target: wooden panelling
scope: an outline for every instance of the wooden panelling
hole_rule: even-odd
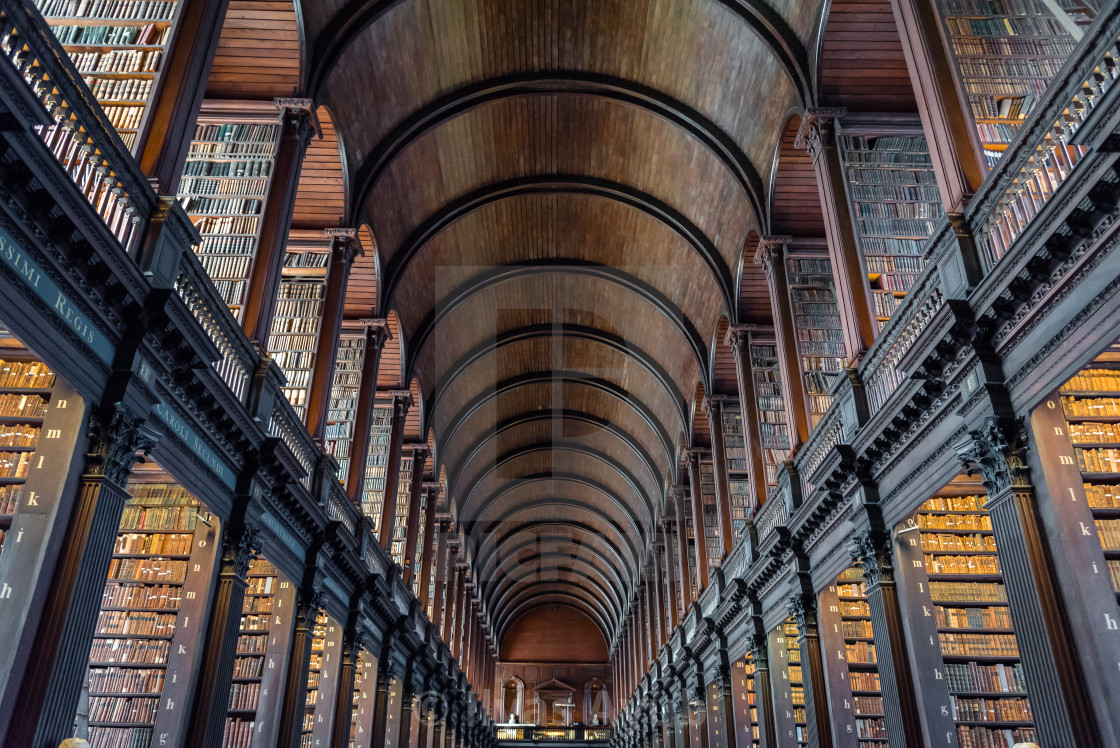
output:
[[[793,116],[787,123],[778,142],[776,171],[771,200],[770,222],[772,233],[776,235],[789,235],[800,238],[813,237],[823,237],[825,231],[816,177],[811,159],[807,151],[794,146],[801,119]]]
[[[534,610],[520,617],[512,623],[500,642],[499,655],[503,661],[517,661],[535,663],[598,663],[607,661],[607,651],[605,641],[591,620],[573,608],[558,605]],[[582,683],[568,685],[582,687]]]
[[[206,94],[207,98],[254,99],[295,96],[300,82],[300,39],[295,7],[291,0],[230,0],[224,26],[212,67]]]
[[[917,107],[894,17],[888,0],[833,0],[824,34],[819,63],[820,70],[819,83],[822,105],[846,107],[852,112],[915,112]]]
[[[738,300],[739,318],[741,322],[753,322],[761,324],[769,324],[772,318],[772,306],[770,300],[768,283],[763,266],[754,260],[759,242],[759,235],[755,230],[748,234],[743,251],[742,270]]]
[[[728,326],[727,318],[721,318],[714,341],[713,392],[717,394],[731,395],[738,396],[738,383],[734,356],[729,345],[725,344],[725,337]]]
[[[292,228],[330,228],[342,226],[345,219],[345,186],[339,139],[328,110],[321,106],[316,113],[323,137],[313,139],[308,148],[302,166],[293,213]]]

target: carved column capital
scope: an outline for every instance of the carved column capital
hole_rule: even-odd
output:
[[[783,235],[768,235],[762,237],[756,250],[754,259],[756,263],[762,265],[768,277],[773,273],[774,267],[784,261],[785,248],[793,240],[793,236]]]
[[[892,561],[891,539],[887,533],[871,530],[852,536],[848,542],[848,549],[852,560],[860,566],[867,586],[871,588],[884,583],[894,584],[894,571]]]
[[[715,415],[722,413],[724,402],[729,398],[725,395],[713,394],[708,394],[702,398],[701,406],[705,413],[711,418]]]
[[[757,331],[758,326],[751,324],[739,324],[729,326],[725,334],[724,343],[730,347],[738,356],[748,350],[751,333]]]
[[[831,143],[834,137],[835,120],[846,115],[846,108],[809,108],[804,115],[794,143],[795,148],[808,151],[812,157],[816,157],[823,146]]]
[[[396,417],[405,418],[413,403],[412,393],[408,390],[393,390],[388,393],[391,397],[394,410]]]
[[[344,272],[348,274],[354,260],[363,253],[361,246],[357,239],[356,230],[351,228],[323,229],[323,236],[331,240],[331,260],[332,266],[341,263],[344,268]]]
[[[794,618],[798,628],[799,638],[814,637],[818,635],[818,629],[817,610],[815,600],[811,595],[799,593],[790,597],[787,603],[787,610],[790,616]]]
[[[297,601],[297,626],[300,622],[306,628],[313,627],[318,616],[324,607],[325,593],[317,586],[313,586],[308,590],[301,592]]]
[[[768,644],[767,637],[762,634],[755,633],[748,636],[746,641],[748,649],[756,668],[768,669]]]
[[[993,416],[986,419],[980,428],[970,431],[968,437],[954,446],[958,458],[970,475],[979,470],[989,499],[993,499],[1008,489],[1027,489],[1031,488],[1030,473],[1026,460],[1027,431],[1022,418],[1008,419]]]
[[[156,435],[144,426],[144,419],[133,415],[120,403],[115,403],[108,413],[93,411],[89,419],[89,446],[87,456],[87,474],[103,477],[111,483],[122,488],[126,485],[133,465],[142,459],[138,453],[147,454],[155,444]]]
[[[253,525],[246,525],[237,533],[226,533],[223,537],[221,568],[221,574],[231,574],[243,579],[247,577],[251,562],[259,550],[259,540],[260,532],[259,528]]]

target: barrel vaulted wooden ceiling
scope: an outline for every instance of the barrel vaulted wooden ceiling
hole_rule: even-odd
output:
[[[230,75],[257,21],[260,49],[298,32],[303,51],[261,71],[265,95],[288,95],[294,67],[300,71],[298,92],[325,107],[342,148],[348,225],[361,226],[366,253],[352,276],[346,315],[392,317],[397,338],[381,387],[414,383],[423,407],[412,428],[437,447],[433,474],[445,476],[488,616],[498,638],[524,612],[541,605],[567,605],[585,613],[612,643],[634,597],[668,486],[678,482],[680,446],[707,439],[698,397],[707,391],[734,391],[734,369],[721,345],[728,322],[767,321],[771,310],[764,277],[752,258],[759,237],[778,226],[821,235],[820,208],[806,154],[790,152],[799,112],[810,106],[847,105],[878,111],[914,111],[902,54],[887,0],[834,0],[824,22],[825,0],[316,0],[291,11],[290,0],[232,0],[238,26],[227,26],[212,96],[246,95]]]

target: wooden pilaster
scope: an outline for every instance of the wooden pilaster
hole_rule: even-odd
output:
[[[230,697],[230,689],[235,660],[249,567],[256,541],[256,530],[238,522],[236,527],[227,525],[223,534],[221,564],[210,610],[210,618],[202,648],[201,665],[196,684],[193,709],[184,746],[203,748],[221,743]]]
[[[347,748],[350,744],[350,733],[354,703],[353,692],[358,663],[364,642],[364,635],[356,628],[360,624],[354,610],[343,637],[343,645],[334,703],[330,748]]]
[[[790,598],[788,607],[797,624],[802,675],[806,706],[809,744],[821,748],[833,748],[832,731],[828,705],[827,686],[821,649],[815,598],[808,591]]]
[[[964,92],[955,79],[952,60],[942,28],[942,21],[934,0],[891,0],[892,7],[942,199],[947,212],[960,214],[987,174],[980,142]]]
[[[758,402],[750,354],[750,346],[754,329],[746,325],[736,325],[728,328],[725,342],[731,347],[735,362],[742,424],[752,494],[751,499],[751,511],[765,503],[767,496],[767,487],[762,446],[763,441],[760,431]]]
[[[873,635],[884,704],[885,721],[890,743],[904,746],[917,746],[923,743],[921,714],[906,642],[894,571],[889,533],[870,530],[850,539],[849,549],[854,561],[859,562],[867,589],[866,594],[871,614]]]
[[[790,422],[790,438],[791,456],[809,438],[809,405],[801,372],[796,333],[789,292],[786,264],[787,245],[793,238],[786,236],[768,236],[761,239],[755,258],[765,268],[770,294],[783,397]]]
[[[687,527],[684,509],[685,497],[685,489],[674,486],[672,500],[676,517],[676,534],[680,574],[678,578],[681,604],[680,611],[682,615],[687,612],[692,602],[692,579],[688,549]]]
[[[306,579],[299,592],[295,624],[287,665],[283,696],[280,707],[280,728],[277,743],[278,748],[299,748],[304,715],[314,626],[322,605],[322,594]],[[313,579],[314,573],[308,575]]]
[[[708,562],[704,520],[702,487],[700,463],[701,455],[700,451],[696,449],[687,449],[683,453],[689,477],[694,541],[696,559],[694,572],[698,593],[702,594],[708,584]]]
[[[247,336],[262,351],[267,351],[282,273],[285,249],[290,231],[295,200],[303,159],[315,128],[310,100],[277,100],[281,107],[280,134],[273,170],[259,221],[259,235],[257,252],[253,260],[247,286],[252,291],[246,295],[241,322]]]
[[[706,395],[702,404],[708,418],[712,449],[713,468],[718,521],[724,556],[731,551],[735,535],[732,521],[730,503],[730,488],[723,427],[724,402],[726,397],[722,395]]]
[[[354,430],[351,446],[351,452],[345,484],[349,495],[356,504],[360,505],[376,395],[380,358],[384,344],[388,338],[388,327],[385,320],[369,320],[366,325],[365,342],[359,388],[359,397],[355,414]]]
[[[421,567],[419,571],[419,598],[425,612],[431,603],[430,594],[432,575],[432,560],[436,553],[433,547],[436,535],[436,507],[441,487],[438,482],[424,482],[421,487],[426,496],[425,511],[422,520],[423,529],[422,540],[423,546],[421,562]],[[433,617],[432,623],[436,622]]]
[[[166,48],[160,73],[155,79],[155,86],[133,151],[142,170],[159,195],[176,195],[183,168],[194,132],[195,123],[208,84],[212,63],[220,40],[229,0],[182,0],[174,27],[174,35]]]
[[[955,448],[962,463],[978,465],[988,497],[987,502],[1019,649],[1037,733],[1041,744],[1086,746],[1102,744],[1092,709],[1058,590],[1058,584],[1045,540],[1026,462],[1026,430],[1021,420],[991,416]]]
[[[391,391],[393,410],[390,437],[387,459],[384,494],[382,502],[382,513],[378,525],[378,540],[387,551],[391,547],[398,489],[400,464],[403,447],[404,428],[408,410],[412,403],[411,393],[407,390]]]
[[[329,230],[332,237],[327,279],[308,396],[307,419],[308,431],[317,443],[322,443],[331,399],[333,380],[348,281],[353,262],[359,251],[354,229]],[[356,442],[351,442],[351,452],[355,452]]]
[[[139,449],[147,451],[154,443],[141,421],[118,404],[108,411],[96,415],[95,427],[91,428],[85,470],[76,487],[77,491],[63,544],[33,646],[36,662],[28,667],[14,699],[13,714],[26,716],[11,722],[1,742],[5,745],[38,746],[56,745],[71,736],[80,692],[87,673],[90,651],[110,561],[125,501],[130,497],[125,488]],[[11,599],[11,590],[6,590],[5,599]]]
[[[413,577],[419,571],[414,569],[417,540],[419,536],[421,520],[420,502],[422,486],[424,482],[424,472],[429,450],[427,444],[417,444],[410,447],[413,457],[413,467],[411,476],[409,505],[406,520],[406,534],[402,574],[402,580],[406,586],[411,586]]]
[[[847,113],[842,109],[809,109],[804,114],[796,142],[797,146],[808,150],[812,158],[821,204],[846,352],[849,365],[854,365],[871,346],[877,333],[877,323],[868,280],[859,251],[845,185],[846,178],[836,142],[835,119]]]

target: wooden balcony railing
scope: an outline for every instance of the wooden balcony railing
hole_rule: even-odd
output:
[[[575,743],[594,742],[607,742],[610,738],[610,728],[603,726],[542,727],[515,725],[496,725],[495,730],[495,737],[500,741],[533,742],[571,742]]]
[[[62,47],[51,33],[44,33],[48,26],[32,3],[15,0],[3,0],[0,4],[0,50],[11,62],[49,115],[51,124],[35,128],[44,143],[109,231],[126,251],[134,253],[143,228],[154,214],[158,201],[157,196]]]

